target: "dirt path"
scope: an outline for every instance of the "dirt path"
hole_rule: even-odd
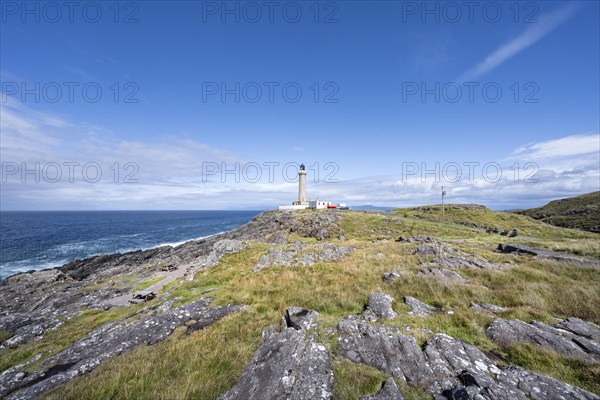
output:
[[[168,271],[160,271],[160,274],[165,276],[165,278],[144,290],[154,292],[158,294],[161,288],[174,281],[175,280],[184,276],[191,266],[187,265],[185,266],[180,266],[177,270],[166,272]],[[121,307],[126,306],[130,306],[129,300],[131,300],[133,296],[133,292],[129,293],[115,297],[105,302],[107,304],[113,306]]]

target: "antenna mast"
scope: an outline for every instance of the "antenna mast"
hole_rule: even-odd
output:
[[[446,191],[444,190],[444,186],[441,187],[442,191],[441,193],[442,199],[442,217],[445,218],[445,213],[444,198],[446,194]]]

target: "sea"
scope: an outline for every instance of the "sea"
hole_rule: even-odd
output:
[[[22,272],[56,267],[77,259],[82,259],[100,254],[121,253],[137,250],[143,250],[167,245],[178,246],[190,240],[200,239],[233,229],[249,221],[261,211],[0,211],[0,279]]]

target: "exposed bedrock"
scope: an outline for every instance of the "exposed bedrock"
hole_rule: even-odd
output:
[[[526,255],[541,259],[546,259],[563,262],[574,263],[583,265],[600,266],[600,260],[584,257],[574,255],[562,252],[547,249],[539,248],[513,243],[506,244],[499,244],[496,251],[502,253],[511,253],[519,255]]]
[[[148,315],[134,321],[119,320],[110,322],[92,331],[85,337],[58,354],[43,361],[34,373],[27,373],[21,365],[0,373],[0,397],[9,396],[10,399],[34,399],[48,390],[77,376],[91,371],[108,359],[140,345],[152,345],[165,339],[178,327],[191,320],[196,320],[198,325],[189,327],[188,332],[206,327],[227,315],[241,311],[244,306],[209,307],[211,298],[199,300],[178,308],[172,308],[169,301],[162,305]]]
[[[553,400],[576,399],[584,400],[598,399],[597,396],[584,390],[545,376],[538,375],[515,366],[504,369],[500,368],[482,352],[475,347],[443,334],[435,334],[428,339],[423,348],[419,346],[414,338],[401,334],[398,328],[375,324],[370,324],[351,317],[346,317],[340,321],[337,328],[339,333],[338,346],[338,353],[356,363],[366,364],[403,381],[412,386],[427,388],[436,399],[509,400],[522,399]]]
[[[263,332],[262,342],[238,381],[231,390],[221,397],[221,400],[264,400],[287,399],[293,400],[316,399],[329,399],[333,397],[333,372],[328,353],[324,345],[316,341],[316,333],[318,313],[297,307],[287,308],[286,316],[282,320],[281,331],[276,333],[273,324]]]
[[[493,341],[502,346],[507,346],[520,343],[528,343],[541,348],[550,349],[566,357],[578,358],[587,362],[592,363],[600,361],[600,345],[598,338],[600,331],[593,325],[577,319],[567,319],[557,324],[553,327],[537,321],[528,324],[520,320],[513,320],[495,319],[487,329],[486,333]]]

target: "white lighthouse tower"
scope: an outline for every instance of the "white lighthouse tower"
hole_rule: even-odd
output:
[[[297,203],[300,205],[304,205],[309,203],[307,203],[306,194],[306,177],[307,173],[305,169],[305,165],[301,163],[300,168],[298,174],[299,180],[299,184],[298,199]]]

